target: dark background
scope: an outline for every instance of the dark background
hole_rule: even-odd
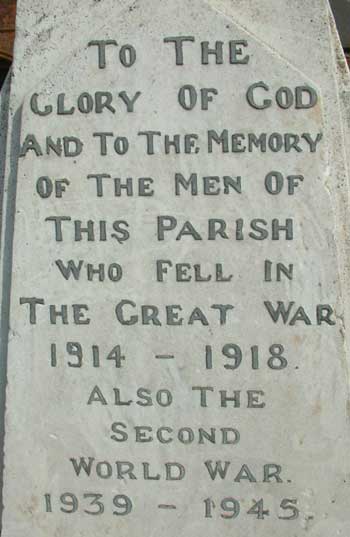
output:
[[[16,0],[0,0],[0,87],[11,64],[13,44],[15,33],[15,22]]]
[[[5,79],[5,78],[10,65],[11,65],[10,61],[6,60],[0,58],[0,89]]]
[[[331,0],[330,2],[334,12],[339,32],[342,40],[343,46],[345,49],[350,50],[350,0]]]

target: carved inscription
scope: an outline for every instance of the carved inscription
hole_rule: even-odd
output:
[[[22,337],[31,339],[32,355],[25,357],[37,383],[44,416],[43,429],[56,440],[55,457],[45,485],[36,486],[36,511],[52,534],[66,518],[79,535],[80,521],[93,520],[93,532],[85,535],[139,534],[145,511],[157,523],[190,535],[193,516],[202,534],[230,534],[242,537],[277,535],[297,536],[309,512],[302,480],[304,461],[294,415],[305,410],[303,380],[311,372],[307,345],[317,354],[318,342],[331,341],[337,331],[338,317],[331,272],[323,273],[312,252],[319,248],[331,264],[332,256],[324,244],[328,233],[318,215],[317,195],[325,205],[327,197],[319,178],[325,144],[319,88],[244,32],[226,24],[213,12],[215,32],[178,27],[177,32],[134,36],[98,32],[83,44],[79,62],[82,80],[34,88],[24,103],[18,169],[23,183],[15,240],[24,247],[22,263],[34,266],[33,275],[26,280],[24,267],[17,272],[15,297]],[[44,407],[49,390],[56,402]],[[264,63],[272,61],[274,68],[265,72]],[[294,432],[287,441],[289,426]],[[30,198],[32,206],[23,211]]]

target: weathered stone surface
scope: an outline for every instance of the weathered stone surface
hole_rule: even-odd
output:
[[[228,1],[91,2],[84,6],[65,0],[57,7],[26,0],[20,3],[6,164],[6,217],[2,241],[2,355],[7,364],[3,537],[30,537],[159,534],[223,535],[284,537],[349,535],[349,474],[348,320],[349,310],[347,127],[348,77],[327,2],[312,0],[305,5],[277,0]],[[106,46],[106,66],[95,40],[116,40]],[[173,36],[187,36],[182,51]],[[217,45],[218,59],[204,51]],[[285,315],[275,313],[284,303]]]

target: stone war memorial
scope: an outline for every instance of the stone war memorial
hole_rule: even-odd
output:
[[[1,173],[4,178],[1,237],[1,393],[3,444],[2,487],[2,537],[141,537],[145,536],[184,537],[350,537],[349,260],[349,74],[327,0],[290,1],[284,0],[99,0],[48,2],[21,0],[18,6],[14,65],[1,95]]]

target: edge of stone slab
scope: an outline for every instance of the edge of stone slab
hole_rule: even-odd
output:
[[[1,222],[0,257],[0,536],[2,531],[3,493],[4,455],[5,425],[6,403],[7,369],[8,342],[10,334],[10,301],[11,291],[13,239],[17,183],[17,166],[20,142],[21,114],[21,108],[12,116],[10,103],[12,72],[10,72],[6,80],[4,89],[1,93],[0,103],[1,125],[0,152],[0,178],[2,182],[1,189]]]
[[[337,70],[338,93],[344,114],[344,121],[346,130],[350,132],[350,69],[347,62],[342,46],[332,10],[330,9],[330,29],[333,39],[334,46],[333,47]],[[350,148],[348,143],[344,143],[348,154],[350,154]],[[348,139],[347,135],[345,139]]]
[[[0,92],[0,239],[1,241],[2,218],[2,207],[3,201],[5,173],[6,159],[6,153],[7,137],[9,125],[9,115],[11,80],[11,70],[7,76]]]
[[[335,66],[335,81],[337,89],[338,107],[338,113],[340,118],[339,125],[342,137],[342,146],[341,150],[343,159],[343,163],[341,171],[346,182],[346,189],[345,193],[348,201],[350,198],[350,146],[349,142],[350,138],[350,72],[336,25],[334,14],[329,3],[329,28],[331,39],[332,50]],[[338,226],[338,232],[345,237],[342,251],[340,253],[343,258],[343,270],[340,275],[341,282],[344,298],[344,317],[339,318],[342,324],[342,330],[344,341],[344,349],[347,357],[344,361],[344,371],[348,386],[348,392],[347,413],[350,420],[350,364],[349,360],[350,352],[350,337],[346,337],[350,323],[350,249],[349,242],[350,214],[348,207],[341,214],[342,218]]]

